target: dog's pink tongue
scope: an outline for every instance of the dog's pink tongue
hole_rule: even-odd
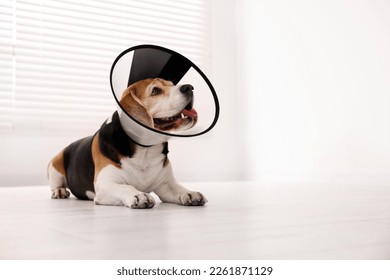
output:
[[[183,109],[181,112],[182,114],[191,118],[193,118],[197,117],[197,113],[195,109],[189,109],[191,110]]]

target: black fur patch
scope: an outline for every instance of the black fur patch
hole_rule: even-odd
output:
[[[93,184],[94,178],[94,164],[92,158],[92,153],[91,148],[92,144],[93,136],[90,136],[79,140],[71,144],[65,148],[64,153],[64,165],[66,173],[66,178],[68,186],[73,195],[80,199],[86,200],[89,199],[86,195],[87,190],[94,192],[94,188]]]
[[[163,163],[163,167],[164,167],[169,163],[168,154],[169,153],[168,146],[168,142],[165,142],[164,145],[162,152],[165,156],[164,162]]]
[[[104,123],[101,127],[99,133],[99,147],[101,151],[106,157],[110,159],[116,163],[120,164],[120,155],[132,158],[136,149],[136,143],[132,139],[127,136],[120,123],[120,122],[117,110],[112,116],[112,120],[109,124]]]
[[[169,152],[168,147],[168,142],[166,142],[165,141],[164,146],[162,153],[167,156]]]

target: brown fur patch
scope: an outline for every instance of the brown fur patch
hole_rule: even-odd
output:
[[[102,154],[102,153],[99,146],[99,134],[96,134],[92,142],[92,156],[94,164],[95,175],[95,179],[103,168],[110,164],[118,168],[120,168],[120,164],[116,163]]]
[[[120,102],[124,110],[130,114],[136,119],[142,123],[150,127],[154,127],[153,120],[148,110],[137,95],[140,92],[144,93],[145,89],[145,82],[141,81],[132,85],[125,90],[121,99]]]
[[[62,151],[54,157],[51,162],[53,166],[58,172],[64,176],[65,176],[64,158],[64,151]]]

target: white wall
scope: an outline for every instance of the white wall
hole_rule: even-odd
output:
[[[235,105],[236,87],[235,77],[236,73],[235,60],[235,32],[230,32],[235,27],[235,10],[234,1],[228,4],[222,0],[212,1],[211,9],[212,17],[211,23],[212,33],[211,39],[212,47],[210,58],[211,62],[211,69],[203,69],[213,84],[219,97],[221,107],[220,120],[212,131],[205,135],[188,139],[173,139],[170,143],[170,158],[177,178],[182,181],[211,181],[236,180],[240,179],[240,173],[238,161],[238,149],[235,129],[235,112],[238,110]],[[83,134],[82,133],[65,136],[63,134],[55,136],[46,134],[9,134],[0,136],[0,185],[33,185],[46,184],[46,167],[51,158],[58,152],[73,141],[93,133],[99,127],[95,127]]]
[[[78,136],[75,135],[66,137],[62,136],[36,135],[17,135],[19,134],[12,135],[9,134],[5,135],[1,135],[0,142],[0,186],[27,185],[35,185],[46,184],[46,169],[50,159],[64,147],[72,141],[76,140]]]
[[[291,181],[298,182],[390,183],[390,10],[390,2],[385,0],[357,0],[299,1],[279,0],[273,1],[246,0],[237,2],[239,24],[238,53],[240,64],[240,86],[244,100],[242,106],[245,113],[246,136],[243,143],[247,146],[245,160],[248,179],[275,182]]]
[[[211,21],[212,33],[211,40],[212,50],[210,58],[211,60],[211,69],[205,73],[211,81],[217,93],[220,104],[220,115],[218,123],[212,131],[205,135],[194,138],[184,139],[173,139],[170,143],[170,158],[174,168],[177,178],[182,181],[223,181],[238,180],[242,179],[242,171],[240,167],[241,153],[241,148],[237,137],[238,125],[237,115],[241,112],[237,106],[237,101],[239,97],[236,78],[237,74],[236,59],[236,45],[237,41],[235,29],[236,25],[236,9],[234,1],[217,0],[213,0],[211,6]]]

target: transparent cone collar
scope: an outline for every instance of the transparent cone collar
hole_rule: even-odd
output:
[[[122,127],[129,137],[139,144],[149,146],[165,142],[172,137],[191,137],[203,134],[211,130],[218,120],[219,110],[218,100],[215,91],[210,82],[200,69],[188,59],[178,53],[161,47],[149,45],[141,45],[129,49],[121,53],[114,62],[111,69],[110,80],[112,92],[117,104],[119,117]]]

